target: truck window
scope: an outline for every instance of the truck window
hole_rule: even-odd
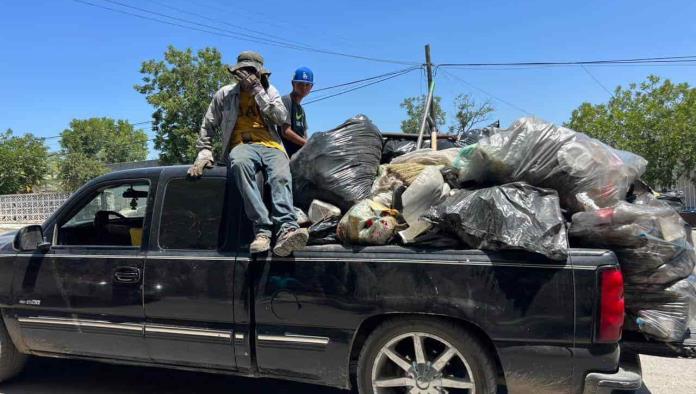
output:
[[[103,245],[141,247],[143,224],[148,201],[149,185],[146,181],[141,181],[107,186],[101,189],[82,206],[58,228],[57,245]]]
[[[168,182],[166,186],[158,237],[159,246],[163,249],[214,250],[218,248],[223,215],[226,182],[224,178],[203,178],[195,181],[187,179],[174,179]]]

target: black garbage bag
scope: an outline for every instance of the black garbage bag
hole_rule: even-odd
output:
[[[390,163],[392,159],[402,155],[416,150],[416,141],[400,139],[390,138],[384,144],[382,152],[381,163]]]
[[[308,245],[319,245],[340,243],[337,237],[336,229],[342,217],[329,217],[313,224],[308,229],[309,234]]]
[[[290,163],[293,181],[294,204],[307,210],[312,200],[317,199],[336,205],[345,213],[355,202],[369,197],[372,185],[377,174],[382,150],[382,140],[380,130],[364,115],[357,115],[332,130],[313,134],[304,147],[294,155]]]
[[[389,136],[384,143],[382,154],[381,163],[384,164],[390,163],[394,158],[416,150],[416,140],[411,138],[402,138]],[[459,142],[448,139],[437,139],[437,149],[440,150],[463,146]],[[425,139],[422,144],[421,149],[431,149],[431,139]]]
[[[476,190],[458,190],[443,202],[431,208],[424,218],[438,227],[456,234],[470,247],[489,250],[512,249],[525,250],[542,254],[554,260],[566,260],[568,248],[565,225],[559,204],[558,194],[553,190],[534,187],[522,182],[517,182],[498,186]]]
[[[444,249],[458,249],[462,247],[462,241],[457,237],[437,228],[434,228],[416,237],[410,244],[420,248]]]

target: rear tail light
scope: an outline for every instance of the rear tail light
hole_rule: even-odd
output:
[[[619,268],[608,268],[600,271],[600,285],[601,291],[599,321],[597,336],[598,342],[615,342],[621,339],[625,311],[624,292],[624,285],[623,276]]]

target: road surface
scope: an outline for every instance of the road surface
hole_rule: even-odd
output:
[[[210,374],[141,367],[120,366],[72,360],[36,359],[31,360],[26,369],[20,376],[0,386],[0,394],[155,394],[159,393],[176,394],[223,394],[271,393],[278,394],[350,394],[348,391],[269,379],[253,379]],[[680,360],[641,356],[645,387],[635,394],[694,394],[696,390],[696,360]]]

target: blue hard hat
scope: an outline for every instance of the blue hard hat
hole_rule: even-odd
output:
[[[309,68],[305,67],[300,67],[295,71],[294,76],[292,82],[309,83],[313,84],[313,73]]]

